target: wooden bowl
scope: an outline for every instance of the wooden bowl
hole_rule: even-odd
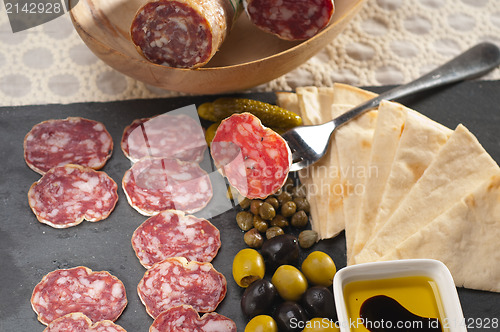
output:
[[[206,66],[196,69],[178,69],[154,64],[146,60],[137,51],[129,36],[130,25],[138,9],[144,4],[145,0],[70,0],[72,5],[76,3],[70,13],[75,28],[84,42],[99,58],[119,72],[150,85],[169,90],[195,94],[212,94],[236,91],[250,88],[267,82],[285,74],[306,61],[320,50],[339,34],[350,20],[361,7],[365,0],[335,0],[335,13],[329,25],[317,35],[307,41],[285,41],[261,31],[251,24],[244,12],[237,21],[230,34],[220,49]]]

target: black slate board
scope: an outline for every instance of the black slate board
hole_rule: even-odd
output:
[[[0,178],[0,331],[43,331],[44,326],[38,322],[29,302],[33,288],[45,274],[53,270],[83,265],[95,270],[106,270],[121,279],[126,287],[129,303],[123,314],[117,322],[130,332],[148,331],[152,320],[147,314],[136,293],[136,287],[145,270],[139,263],[130,244],[131,233],[147,218],[140,215],[128,205],[120,188],[119,192],[120,198],[115,210],[108,219],[97,223],[84,222],[76,227],[60,230],[39,223],[29,208],[27,201],[27,192],[31,184],[41,177],[28,168],[23,159],[23,139],[32,126],[44,120],[72,116],[80,116],[103,122],[113,137],[115,149],[112,157],[103,169],[119,184],[124,173],[130,165],[120,150],[119,144],[123,129],[135,119],[162,113],[184,106],[213,100],[215,95],[152,100],[140,100],[104,103],[82,103],[67,105],[48,105],[0,108],[0,138],[3,144],[0,150],[0,161],[3,174]],[[402,103],[453,129],[460,122],[470,129],[496,161],[500,163],[500,81],[494,82],[468,82],[404,99]],[[218,312],[235,320],[239,331],[243,331],[246,321],[239,308],[239,302],[242,291],[233,281],[231,273],[231,263],[236,252],[245,247],[242,236],[234,220],[235,214],[234,209],[210,220],[220,229],[223,246],[213,263],[216,269],[226,276],[228,283],[227,297],[218,308]],[[470,325],[468,330],[486,330],[478,326],[480,319],[500,319],[500,294],[459,289],[464,315]],[[342,233],[337,238],[321,242],[309,250],[303,252],[304,257],[310,250],[324,250],[333,257],[338,269],[345,266],[345,239]],[[244,96],[270,102],[275,100],[274,93],[257,93]],[[388,87],[368,88],[379,93]]]

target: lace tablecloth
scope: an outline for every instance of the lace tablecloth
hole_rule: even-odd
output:
[[[469,47],[481,41],[490,41],[500,45],[500,0],[367,0],[361,11],[345,30],[319,53],[307,62],[291,72],[266,84],[253,88],[252,91],[265,91],[288,90],[307,85],[328,86],[337,81],[359,86],[397,84],[407,82],[432,69]],[[89,51],[74,30],[68,13],[50,22],[13,34],[3,5],[0,14],[0,106],[122,100],[129,99],[166,97],[182,95],[176,92],[160,90],[125,76],[106,65]],[[500,79],[500,69],[496,69],[482,79]]]

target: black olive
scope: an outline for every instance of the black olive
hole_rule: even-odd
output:
[[[272,307],[276,298],[277,291],[274,285],[270,281],[263,279],[259,279],[250,284],[245,290],[242,296],[241,301],[241,308],[243,313],[249,318],[259,315],[265,314],[270,315]]]
[[[303,308],[298,304],[294,302],[289,301],[285,301],[278,306],[275,311],[273,316],[278,326],[279,331],[290,332],[297,332],[302,331],[305,325],[308,320],[308,318]]]
[[[297,265],[300,251],[297,238],[290,234],[282,234],[274,237],[264,242],[261,251],[263,257],[267,267],[269,268],[270,272],[274,272],[275,269],[281,265],[287,264],[290,265]]]
[[[314,286],[307,289],[302,298],[301,303],[303,307],[307,313],[310,317],[317,317],[328,318],[333,320],[337,319],[336,311],[333,294],[329,289],[323,286]]]

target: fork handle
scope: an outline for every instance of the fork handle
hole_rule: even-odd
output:
[[[333,120],[335,127],[339,127],[354,118],[365,112],[378,106],[382,100],[392,100],[437,87],[446,85],[468,79],[472,79],[482,76],[496,67],[500,64],[500,50],[495,44],[484,42],[473,47],[441,66],[427,74],[407,84],[399,86],[387,91],[372,99],[354,108]]]

